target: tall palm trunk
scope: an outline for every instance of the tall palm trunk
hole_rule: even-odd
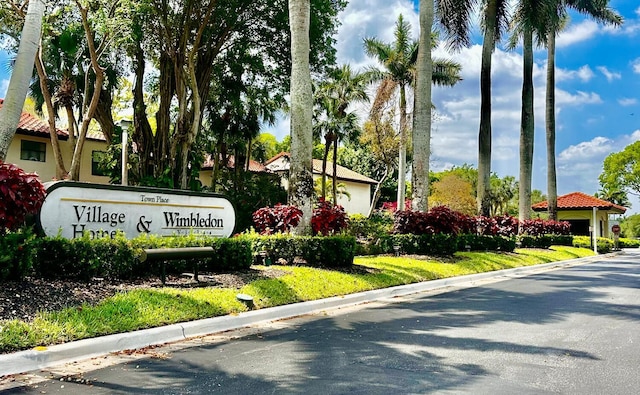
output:
[[[289,203],[298,207],[303,213],[300,223],[293,231],[298,234],[307,234],[311,233],[312,204],[311,199],[314,190],[312,172],[312,114],[313,102],[309,60],[310,40],[309,36],[310,18],[310,0],[288,0],[291,36],[292,69],[291,74],[291,159],[289,179]]]
[[[40,41],[42,21],[44,10],[44,0],[31,0],[29,3],[21,36],[18,52],[10,80],[3,106],[0,110],[0,161],[5,161],[8,150],[17,128],[29,87],[34,66],[34,61],[39,47]]]
[[[478,138],[478,173],[477,196],[478,211],[480,215],[489,216],[491,208],[490,189],[491,164],[492,148],[492,125],[491,113],[492,109],[491,96],[491,84],[492,54],[495,47],[495,35],[497,16],[497,0],[490,0],[487,4],[487,8],[485,14],[485,24],[481,63],[480,82],[481,101],[480,124]]]
[[[556,174],[555,151],[555,56],[555,30],[549,34],[547,42],[548,54],[546,92],[546,134],[547,156],[547,189],[548,209],[549,219],[553,220],[557,220],[557,185]]]
[[[400,138],[399,147],[398,170],[397,206],[397,211],[404,211],[405,207],[406,167],[406,156],[407,134],[407,120],[406,97],[406,90],[404,85],[400,85]]]
[[[522,99],[521,127],[520,140],[520,161],[519,202],[519,222],[530,219],[531,203],[531,191],[534,135],[534,115],[533,110],[534,106],[533,67],[533,35],[531,29],[526,29],[523,34],[523,76]]]
[[[416,82],[414,98],[413,135],[413,165],[412,170],[413,184],[412,209],[419,211],[428,211],[429,178],[430,143],[431,135],[431,92],[432,70],[431,45],[431,27],[433,23],[434,5],[433,0],[421,0],[419,9],[420,27],[418,54],[416,61]]]

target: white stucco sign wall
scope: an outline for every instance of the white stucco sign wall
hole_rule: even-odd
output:
[[[224,196],[177,190],[82,183],[62,181],[47,185],[47,194],[39,216],[40,224],[46,235],[55,236],[59,234],[63,237],[71,239],[81,237],[85,231],[93,238],[106,237],[113,237],[121,230],[129,239],[142,234],[152,234],[165,236],[176,235],[187,235],[191,233],[222,237],[227,237],[232,234],[235,224],[235,212],[231,203]]]

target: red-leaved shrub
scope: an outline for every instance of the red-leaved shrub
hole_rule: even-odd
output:
[[[526,220],[521,223],[521,233],[533,236],[538,236],[551,234],[564,235],[568,235],[570,232],[570,224],[565,221],[558,221],[538,219],[531,220]]]
[[[273,207],[266,207],[259,209],[253,213],[252,217],[254,226],[259,233],[264,234],[284,233],[288,232],[294,227],[298,225],[302,217],[302,211],[298,208],[292,205],[284,205],[278,204]]]
[[[45,194],[45,189],[35,173],[25,173],[22,169],[12,164],[0,162],[0,232],[4,232],[7,230],[14,230],[24,225],[27,215],[33,215],[37,214],[44,200]]]
[[[518,226],[519,222],[517,218],[509,215],[505,215],[493,217],[495,221],[497,228],[496,234],[501,236],[510,237],[516,235],[518,232]]]
[[[319,234],[325,236],[338,233],[344,229],[345,229],[348,223],[348,218],[343,207],[339,205],[334,205],[321,198],[313,212],[312,220],[311,223],[314,236]]]

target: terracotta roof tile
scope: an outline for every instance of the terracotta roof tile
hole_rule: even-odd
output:
[[[41,137],[49,137],[49,127],[48,123],[38,118],[31,114],[24,112],[22,112],[18,125],[16,132],[22,134],[23,134]],[[68,138],[68,132],[58,129],[57,133],[59,138],[64,139]],[[0,98],[0,106],[1,108],[4,100]]]
[[[574,192],[565,195],[559,196],[557,201],[558,205],[558,209],[570,210],[585,209],[591,209],[595,207],[599,209],[608,210],[618,213],[623,213],[627,210],[625,207],[591,196],[581,192]],[[534,211],[543,211],[547,210],[547,202],[544,201],[531,206]]]

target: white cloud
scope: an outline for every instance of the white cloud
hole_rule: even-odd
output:
[[[621,79],[621,74],[616,72],[613,72],[609,71],[607,67],[603,66],[598,66],[597,68],[607,79],[610,82],[617,79]]]
[[[580,91],[578,91],[574,94],[558,89],[556,89],[556,105],[560,106],[564,104],[569,105],[597,104],[603,103],[601,97],[596,93],[591,92],[591,93]]]
[[[599,30],[599,27],[597,23],[591,20],[586,20],[574,25],[570,25],[568,29],[559,34],[556,41],[556,47],[561,48],[569,46],[573,44],[589,40],[597,34]]]
[[[584,82],[588,82],[593,78],[595,74],[588,65],[584,65],[577,70],[569,70],[558,68],[556,70],[556,81],[558,82],[567,80],[578,79]]]
[[[635,98],[620,98],[622,99],[618,99],[618,103],[622,106],[629,106],[636,105],[638,102],[639,101]]]
[[[398,0],[390,2],[375,0],[351,1],[339,16],[341,24],[338,30],[336,47],[338,64],[351,63],[355,70],[376,64],[375,60],[367,57],[363,50],[363,42],[364,38],[374,37],[384,42],[393,42],[395,26],[398,16],[402,14],[405,21],[411,24],[413,37],[417,40],[419,29],[418,18],[412,1],[406,0]]]
[[[582,142],[576,145],[572,145],[561,152],[558,156],[558,162],[574,163],[578,161],[599,158],[603,155],[612,152],[614,142],[608,138],[599,136],[590,141]]]
[[[640,74],[640,58],[635,58],[631,63],[632,68],[634,73],[639,74]]]

